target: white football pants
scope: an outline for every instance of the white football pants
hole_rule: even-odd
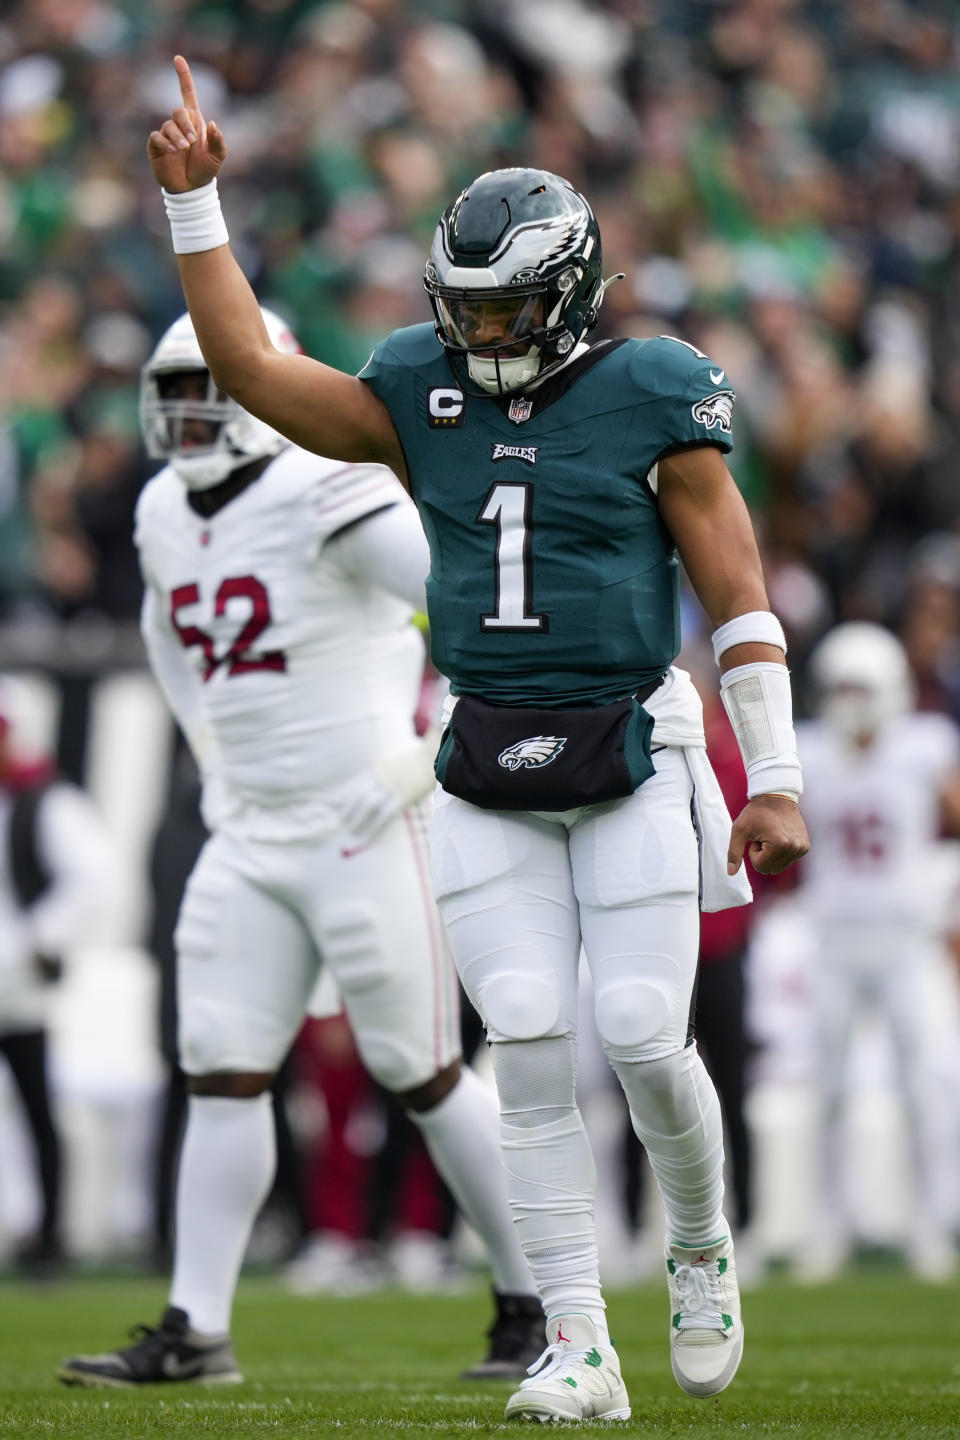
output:
[[[303,1021],[322,964],[330,967],[365,1065],[382,1086],[399,1093],[422,1084],[460,1055],[458,989],[430,887],[426,833],[429,822],[429,801],[404,811],[365,846],[345,851],[337,835],[318,843],[253,842],[220,830],[207,842],[189,879],[177,927],[179,1036],[181,1066],[191,1075],[230,1071],[270,1072],[279,1067]]]
[[[573,1096],[579,958],[581,939],[593,976],[595,1017],[601,1040],[627,1095],[635,1129],[647,1147],[667,1212],[668,1238],[679,1243],[708,1243],[727,1232],[722,1216],[722,1131],[717,1098],[695,1051],[686,1050],[699,944],[699,856],[691,814],[691,781],[682,753],[668,748],[656,754],[657,773],[627,800],[561,813],[487,812],[441,792],[436,798],[431,844],[434,885],[462,984],[487,1026],[501,1098],[502,1134],[511,1205],[549,1316],[565,1304],[595,1315],[600,1308],[594,1228],[592,1161]]]
[[[914,1171],[915,1208],[919,1225],[948,1226],[955,1210],[954,1198],[945,1193],[949,1180],[949,1111],[933,1092],[934,1081],[930,1064],[931,1004],[930,967],[940,961],[928,938],[911,928],[864,923],[823,932],[816,970],[816,1002],[819,1046],[821,1113],[821,1174],[824,1210],[849,1233],[854,1229],[846,1187],[847,1167],[844,1120],[848,1088],[847,1074],[855,1027],[865,1014],[879,1014],[891,1036],[897,1082],[906,1114],[909,1145]]]

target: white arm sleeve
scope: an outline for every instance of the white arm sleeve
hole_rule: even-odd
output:
[[[165,699],[188,743],[201,773],[208,771],[213,763],[213,738],[203,705],[200,679],[187,659],[178,638],[164,619],[155,589],[148,582],[145,586],[140,622],[141,632],[152,671]]]
[[[34,951],[55,956],[78,944],[92,940],[107,915],[118,882],[119,860],[114,843],[97,810],[84,792],[71,784],[57,783],[44,794],[37,815],[37,854],[51,877],[49,886],[24,915]]]
[[[415,610],[426,611],[425,581],[431,565],[428,546],[415,506],[408,504],[395,504],[353,524],[339,534],[334,534],[324,547],[327,554],[335,560],[342,574],[350,580],[376,586],[409,603]]]

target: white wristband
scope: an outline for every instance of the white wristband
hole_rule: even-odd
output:
[[[754,611],[737,616],[719,627],[713,633],[712,638],[715,661],[719,667],[722,654],[735,645],[743,643],[762,643],[777,646],[786,654],[787,646],[785,634],[778,618],[769,611]]]
[[[746,770],[748,798],[771,793],[802,794],[802,779],[792,719],[792,702],[789,673],[785,666],[772,662],[755,662],[728,670],[721,678],[721,697],[735,733]]]
[[[216,177],[207,184],[183,193],[171,193],[161,187],[167,217],[170,222],[174,253],[179,254],[195,253],[217,248],[229,243],[229,237],[221,210]]]

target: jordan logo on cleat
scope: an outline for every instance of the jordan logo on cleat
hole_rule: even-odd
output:
[[[564,1337],[562,1333],[562,1326],[558,1324],[557,1339],[558,1342],[570,1343],[568,1337]]]

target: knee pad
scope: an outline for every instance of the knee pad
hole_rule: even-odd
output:
[[[690,997],[687,987],[681,983],[681,971],[675,959],[665,954],[646,954],[636,958],[637,974],[621,973],[615,978],[604,976],[595,992],[595,1016],[603,1048],[610,1059],[641,1060],[649,1061],[681,1049],[686,1044],[690,1005]]]
[[[519,971],[502,971],[486,979],[478,989],[478,1007],[491,1036],[514,1041],[538,1039],[547,1036],[557,1023],[560,1012],[559,997],[554,986],[544,977]]]
[[[401,1036],[382,1032],[373,1032],[367,1027],[360,1031],[355,1031],[355,1039],[359,1053],[364,1065],[376,1082],[389,1091],[400,1094],[424,1084],[435,1073],[436,1067],[432,1062],[432,1055],[427,1054],[422,1046],[413,1046]]]
[[[292,1038],[288,1027],[281,1026],[274,1017],[228,1004],[220,999],[197,998],[182,1005],[178,1028],[178,1048],[181,1067],[189,1075],[199,1076],[222,1072],[267,1073],[278,1069]]]
[[[670,1000],[665,988],[650,980],[638,978],[616,984],[597,996],[595,1006],[596,1020],[603,1047],[608,1055],[615,1053],[621,1057],[626,1049],[638,1056],[644,1053],[664,1030],[670,1015]]]

